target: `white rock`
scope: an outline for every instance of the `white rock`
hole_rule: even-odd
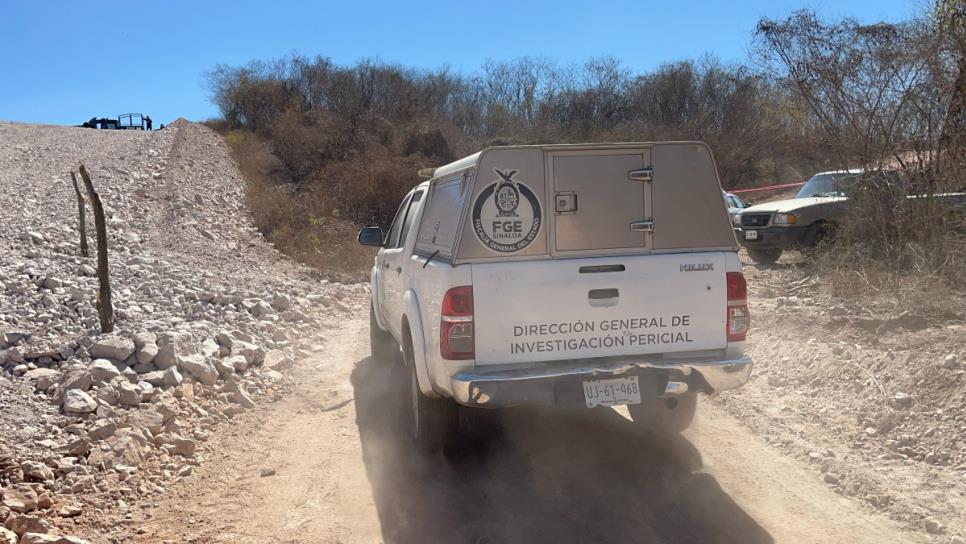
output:
[[[117,426],[114,422],[106,420],[101,420],[94,425],[88,433],[89,438],[93,440],[104,440],[114,435],[117,429]]]
[[[22,536],[19,544],[88,544],[88,542],[79,538],[71,536],[62,536],[44,533],[36,533],[28,532]]]
[[[135,384],[128,381],[123,381],[117,384],[118,399],[119,403],[124,406],[138,406],[142,400],[143,394],[143,390]]]
[[[284,294],[276,293],[273,297],[271,304],[274,309],[281,312],[290,309],[292,306],[292,301],[290,297]]]
[[[0,544],[18,544],[19,539],[16,533],[9,530],[4,527],[0,526]]]
[[[165,376],[167,371],[156,370],[151,372],[146,373],[141,376],[141,380],[146,383],[150,384],[155,387],[162,387],[165,383]]]
[[[25,533],[20,539],[20,544],[88,544],[87,540],[82,540],[74,536],[62,536],[43,533]]]
[[[234,355],[222,360],[227,363],[231,364],[236,372],[243,372],[248,369],[249,363],[247,358],[241,355]]]
[[[245,357],[250,366],[256,364],[261,363],[265,357],[265,351],[261,348],[247,342],[236,342],[232,348],[232,355],[241,355]]]
[[[194,441],[175,434],[167,433],[163,433],[154,438],[157,444],[165,446],[168,451],[173,455],[179,455],[189,457],[193,456],[196,448],[196,445]]]
[[[276,313],[275,312],[271,305],[264,301],[260,300],[253,305],[250,311],[253,316],[257,317],[261,317],[269,315]]]
[[[142,391],[142,400],[145,402],[149,402],[153,399],[156,392],[153,385],[146,381],[140,381],[136,384]]]
[[[958,358],[956,354],[949,354],[944,357],[942,365],[944,369],[956,369],[959,365]]]
[[[216,339],[219,345],[226,348],[231,349],[233,345],[235,340],[230,334],[224,332],[220,332],[216,335]]]
[[[182,384],[183,378],[177,367],[172,367],[164,371],[164,384],[171,387],[176,387]]]
[[[109,406],[116,406],[118,403],[118,393],[116,389],[113,385],[107,385],[99,388],[96,393],[96,398]]]
[[[101,339],[92,347],[90,352],[92,357],[110,359],[118,361],[123,361],[132,355],[135,350],[134,343],[132,340],[115,335],[110,335]]]
[[[147,344],[136,351],[136,358],[139,363],[146,364],[152,363],[159,352],[159,347],[155,344]]]
[[[84,391],[88,391],[93,383],[93,379],[87,368],[79,365],[71,365],[63,375],[60,381],[61,390],[65,391],[73,389],[79,389]]]
[[[211,358],[219,356],[219,344],[214,340],[210,339],[206,339],[202,344],[200,350],[200,354],[207,358]]]
[[[243,389],[237,389],[233,394],[232,398],[234,402],[248,409],[252,409],[256,406],[254,402]]]
[[[24,461],[20,466],[21,469],[28,481],[45,481],[54,479],[53,471],[43,463],[36,461]]]
[[[214,359],[214,365],[220,377],[227,379],[235,374],[235,369],[233,364],[227,359]]]
[[[64,396],[63,407],[65,412],[69,414],[85,414],[93,412],[97,408],[97,404],[92,397],[85,392],[78,389],[67,390]]]
[[[154,358],[153,363],[158,369],[165,370],[169,368],[176,367],[178,363],[177,347],[172,344],[170,345],[163,345],[158,347],[158,352]]]
[[[138,333],[134,335],[133,340],[136,349],[140,349],[147,345],[156,344],[157,342],[157,336],[153,333],[149,331],[144,331]]]
[[[35,386],[38,390],[45,391],[52,385],[60,380],[62,373],[58,370],[47,368],[36,368],[38,369],[25,370],[22,376],[35,382]]]
[[[198,354],[180,358],[179,363],[181,369],[196,378],[205,385],[213,385],[217,382],[218,376],[218,372],[214,367],[204,356]]]
[[[120,372],[113,363],[106,359],[95,359],[88,368],[88,371],[95,382],[109,382],[122,374]]]

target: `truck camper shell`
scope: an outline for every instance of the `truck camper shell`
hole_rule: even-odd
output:
[[[666,142],[507,146],[493,147],[432,170],[415,246],[415,254],[453,264],[475,262],[706,251],[738,250],[737,242],[721,198],[722,192],[711,150],[701,142]]]

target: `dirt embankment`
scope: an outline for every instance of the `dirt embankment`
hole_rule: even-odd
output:
[[[180,121],[159,132],[110,131],[12,124],[0,124],[0,232],[4,255],[0,262],[0,502],[0,541],[47,542],[42,535],[77,534],[92,542],[125,541],[130,535],[125,523],[138,502],[161,495],[171,482],[188,477],[208,456],[207,437],[242,412],[282,394],[291,383],[285,367],[323,342],[321,332],[349,312],[362,288],[330,283],[313,270],[295,265],[262,240],[250,224],[242,199],[244,183],[219,136],[202,126]],[[116,323],[115,335],[102,335],[97,317],[95,259],[80,256],[76,199],[68,172],[84,162],[105,205]],[[88,233],[94,231],[88,202]]]

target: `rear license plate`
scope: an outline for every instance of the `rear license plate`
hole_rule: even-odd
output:
[[[756,230],[748,230],[744,232],[745,236],[745,240],[757,240],[758,238],[758,231]]]
[[[615,406],[641,403],[641,392],[637,376],[620,378],[597,380],[588,380],[583,382],[584,397],[588,408],[599,406]]]

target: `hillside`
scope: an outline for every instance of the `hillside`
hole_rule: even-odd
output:
[[[0,496],[6,496],[0,517],[13,516],[7,527],[47,530],[51,524],[66,530],[118,530],[112,519],[129,513],[135,500],[157,494],[172,480],[190,473],[205,455],[205,435],[241,411],[272,397],[289,383],[283,368],[323,343],[326,331],[356,304],[361,287],[330,283],[317,272],[294,264],[262,239],[251,225],[243,204],[244,184],[220,137],[204,127],[179,120],[160,132],[109,131],[0,123],[0,236],[5,255],[0,262],[0,364],[5,371],[0,378]],[[106,208],[116,323],[115,335],[101,336],[97,321],[95,259],[80,257],[77,206],[69,172],[85,163]],[[93,251],[93,217],[88,203],[88,231]]]

